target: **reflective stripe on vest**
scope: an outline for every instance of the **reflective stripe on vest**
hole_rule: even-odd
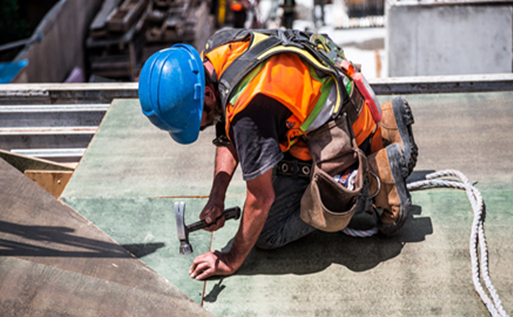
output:
[[[322,64],[314,57],[308,52],[302,49],[295,47],[283,47],[279,46],[268,50],[257,58],[260,60],[264,60],[268,57],[281,52],[287,52],[294,53],[300,56],[308,62],[312,66],[321,71],[331,75],[335,79],[335,74],[333,69]],[[341,97],[343,96],[338,80],[334,80],[335,85],[337,93],[337,96],[333,110],[334,114],[339,112],[344,100],[343,101]]]

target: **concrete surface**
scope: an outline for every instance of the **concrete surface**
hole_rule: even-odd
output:
[[[228,248],[239,223],[232,221],[211,236],[208,232],[195,232],[190,237],[195,251],[193,256],[179,256],[173,212],[174,201],[186,201],[187,224],[195,220],[206,202],[212,180],[214,148],[211,144],[213,130],[208,128],[192,146],[182,146],[174,143],[166,133],[158,130],[142,115],[137,99],[114,101],[61,199],[121,244],[151,244],[138,257],[189,296],[217,316],[403,316],[482,316],[488,313],[473,288],[468,245],[473,214],[464,192],[449,189],[414,192],[412,196],[414,206],[408,222],[397,236],[388,239],[379,235],[365,239],[350,238],[341,233],[316,232],[279,250],[269,251],[253,250],[241,269],[233,276],[201,283],[189,278],[187,272],[194,256],[211,248],[220,250]],[[510,137],[513,129],[513,108],[509,105],[513,92],[408,96],[416,121],[413,130],[421,152],[414,176],[433,170],[452,168],[460,170],[473,181],[479,181],[477,187],[482,193],[487,207],[486,228],[491,277],[508,313],[513,315],[513,276],[510,264],[513,259],[512,235],[513,175],[513,141]],[[243,205],[245,188],[241,176],[238,172],[228,192],[226,206]],[[368,227],[373,224],[364,215],[353,220],[353,226]],[[382,103],[391,97],[379,96]]]
[[[476,74],[511,73],[513,58],[513,7],[510,2],[494,1],[484,1],[478,4],[469,4],[455,3],[439,5],[435,3],[426,4],[410,1],[390,1],[386,11],[386,23],[387,27],[386,46],[388,62],[389,77]]]

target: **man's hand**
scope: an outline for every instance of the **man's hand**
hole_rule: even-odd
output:
[[[204,230],[212,232],[217,230],[223,227],[225,222],[225,218],[221,216],[224,210],[224,202],[222,201],[209,200],[207,204],[204,208],[200,214],[200,219],[204,219],[208,224],[212,224],[211,226],[204,228]],[[220,219],[214,224],[212,223],[218,218]]]
[[[247,182],[247,194],[242,218],[240,222],[239,229],[235,237],[231,248],[228,253],[222,253],[218,251],[205,253],[200,255],[195,258],[189,272],[192,278],[203,279],[215,275],[231,275],[241,266],[256,242],[261,232],[274,199],[274,192],[272,184],[272,169],[270,169],[262,175],[254,179]]]
[[[216,152],[216,158],[214,178],[209,200],[200,215],[200,219],[204,219],[209,224],[213,223],[217,218],[221,216],[224,210],[224,201],[227,189],[232,177],[238,163],[235,150],[232,144],[228,147],[217,147]],[[211,226],[204,229],[211,232],[215,231],[224,226],[225,221],[224,216]]]
[[[239,268],[242,263],[238,264],[232,263],[232,257],[227,253],[222,253],[218,251],[213,251],[215,252],[210,252],[199,255],[195,258],[192,265],[189,270],[189,273],[192,278],[196,278],[198,280],[202,280],[207,278],[211,276],[220,276],[231,275]]]

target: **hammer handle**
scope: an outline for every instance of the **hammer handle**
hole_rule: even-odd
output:
[[[208,227],[211,225],[216,223],[222,216],[226,219],[224,220],[235,219],[235,220],[239,219],[241,213],[241,209],[239,207],[235,207],[224,210],[222,215],[214,220],[211,224],[206,223],[205,219],[194,223],[187,226],[187,230],[189,233],[195,231]]]

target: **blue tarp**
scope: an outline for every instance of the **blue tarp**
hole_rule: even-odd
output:
[[[28,60],[26,59],[24,60],[19,61],[15,62],[12,62],[0,63],[0,82],[1,84],[10,83],[18,74],[22,69],[28,65]]]

